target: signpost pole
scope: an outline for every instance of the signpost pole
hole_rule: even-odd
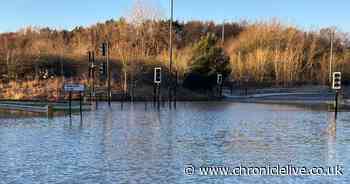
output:
[[[153,102],[154,108],[156,106],[157,94],[157,89],[156,84],[153,84]]]
[[[158,109],[160,109],[160,105],[161,95],[161,88],[159,84],[157,84],[158,91],[157,89],[158,93],[157,97],[158,103]]]
[[[85,91],[85,86],[81,84],[65,84],[64,87],[65,92],[69,92],[69,115],[71,120],[72,114],[72,93],[75,92],[75,93],[79,92],[80,98],[80,105],[82,106],[82,93]],[[79,109],[81,110],[81,116],[82,114],[82,107]]]

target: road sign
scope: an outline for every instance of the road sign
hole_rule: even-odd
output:
[[[161,71],[162,70],[161,67],[157,67],[155,68],[154,69],[154,83],[156,84],[160,84],[162,79],[161,74],[162,76]]]
[[[85,90],[85,86],[82,84],[65,84],[64,87],[65,92],[84,92]]]
[[[334,72],[333,75],[333,79],[332,88],[335,90],[340,90],[341,88],[341,72]]]
[[[223,81],[222,74],[217,74],[217,84],[220,85],[221,85]]]

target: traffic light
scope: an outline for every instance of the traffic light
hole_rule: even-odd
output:
[[[341,88],[341,72],[334,72],[333,75],[333,83],[332,88],[335,90],[340,90]]]
[[[162,79],[161,77],[162,73],[161,75],[161,69],[162,71],[161,67],[158,67],[154,68],[154,83],[156,84],[160,84]]]
[[[108,47],[107,43],[102,43],[101,50],[102,56],[106,56],[107,51]]]
[[[105,76],[106,74],[106,64],[105,63],[101,63],[100,66],[99,70],[100,72],[100,76]]]

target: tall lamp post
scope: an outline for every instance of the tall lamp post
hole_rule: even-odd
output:
[[[225,36],[225,19],[223,20],[222,31],[222,45],[224,48]]]
[[[332,78],[333,62],[333,45],[335,33],[335,30],[332,28],[331,27],[330,34],[330,54],[329,69],[329,81],[331,85]]]
[[[173,4],[174,6],[173,0],[170,0],[170,7],[171,11],[169,27],[169,58],[169,71],[170,75],[169,80],[169,103],[171,102],[172,94],[171,95],[172,85],[172,74],[173,56],[173,40],[172,36],[173,28],[173,11],[174,13]]]

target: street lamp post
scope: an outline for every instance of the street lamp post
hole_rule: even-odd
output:
[[[332,76],[333,62],[333,45],[335,32],[334,29],[331,29],[330,34],[330,54],[329,69],[329,80],[330,84],[332,80]]]
[[[225,20],[223,20],[222,31],[222,46],[224,46],[225,38]]]
[[[173,11],[174,13],[173,4],[173,0],[170,0],[170,7],[171,11],[169,27],[169,59],[169,74],[170,72],[169,81],[169,103],[171,103],[172,96],[171,92],[172,88],[172,74],[173,56],[173,39],[172,35],[173,29]]]

